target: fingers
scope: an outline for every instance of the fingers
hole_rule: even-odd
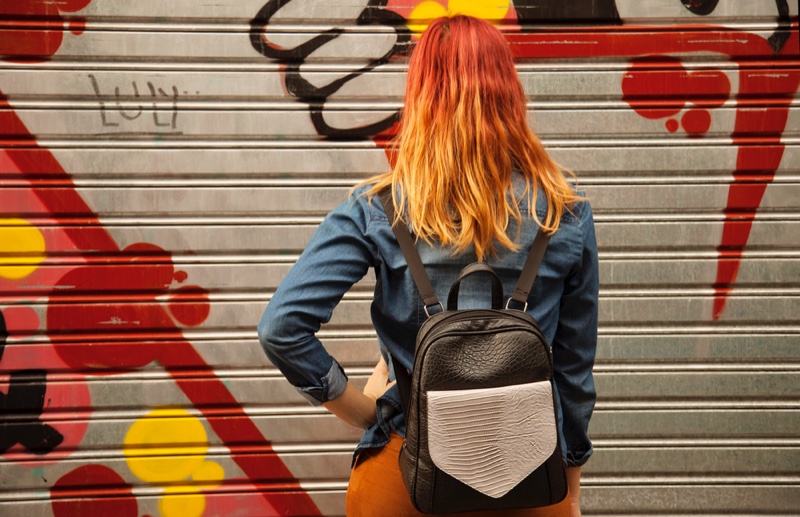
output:
[[[389,368],[382,356],[376,365],[365,386],[363,392],[367,395],[375,399],[379,398],[381,396],[390,388],[395,385],[395,381],[389,382]]]

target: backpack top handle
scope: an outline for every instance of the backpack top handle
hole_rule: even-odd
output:
[[[448,295],[447,306],[448,311],[458,310],[458,298],[460,287],[460,283],[467,277],[477,273],[490,273],[492,281],[492,309],[502,309],[504,296],[502,282],[493,269],[487,264],[483,262],[475,262],[468,265],[462,269],[459,275],[452,285]]]

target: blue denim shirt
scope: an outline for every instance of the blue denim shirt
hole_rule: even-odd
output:
[[[321,324],[329,321],[333,310],[350,287],[367,273],[370,267],[375,268],[376,282],[371,314],[383,356],[394,355],[404,368],[412,368],[416,333],[426,318],[423,304],[378,197],[368,201],[361,189],[328,214],[297,261],[271,299],[258,327],[260,342],[269,358],[313,405],[331,400],[343,394],[348,377],[315,336]],[[532,289],[527,312],[537,320],[553,351],[561,443],[567,465],[581,466],[593,452],[586,430],[597,398],[592,374],[597,338],[598,265],[591,205],[584,200],[563,216],[559,230],[552,236]],[[460,269],[477,259],[471,250],[457,257],[447,248],[429,245],[420,239],[416,245],[438,298],[444,301]],[[513,237],[519,232],[520,253],[502,249],[498,257],[488,261],[502,280],[507,298],[512,292],[538,228],[533,218],[524,218],[521,227],[513,221],[508,234]],[[377,401],[377,423],[365,431],[356,452],[369,447],[385,446],[392,431],[405,436],[405,425],[396,385]],[[489,281],[480,275],[462,282],[458,308],[490,307]],[[542,219],[547,209],[543,194],[538,197],[537,214]],[[521,193],[522,179],[515,175],[515,189]],[[524,198],[519,207],[527,215],[527,204]]]

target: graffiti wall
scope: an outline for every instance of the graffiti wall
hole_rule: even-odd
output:
[[[186,1],[15,0],[0,3],[0,514],[9,517],[107,515],[126,517],[273,516],[343,515],[350,455],[359,433],[303,400],[264,358],[254,330],[264,306],[326,212],[344,199],[353,183],[390,168],[385,150],[401,109],[408,53],[431,18],[462,12],[491,20],[505,32],[530,101],[530,122],[559,163],[574,170],[595,207],[601,267],[600,339],[596,372],[599,400],[590,431],[597,451],[584,470],[584,514],[794,514],[800,506],[800,50],[797,2],[784,0],[403,0],[294,0]],[[374,279],[367,277],[349,292],[320,336],[355,381],[364,382],[379,354],[368,314]]]

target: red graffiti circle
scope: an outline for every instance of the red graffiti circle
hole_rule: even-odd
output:
[[[708,110],[700,109],[693,109],[685,113],[681,120],[681,124],[685,131],[691,135],[694,134],[702,134],[707,132],[711,125],[711,116]]]
[[[197,286],[182,286],[175,291],[175,294],[170,295],[169,311],[176,320],[183,325],[188,326],[195,326],[199,325],[205,321],[209,315],[210,309],[207,292],[203,289]]]
[[[136,500],[133,496],[131,487],[117,472],[103,465],[91,464],[79,467],[62,476],[55,484],[51,490],[52,506],[54,517],[71,517],[79,515],[109,516],[120,517],[138,517],[138,505]],[[102,490],[104,497],[95,496]],[[82,493],[88,489],[92,490],[91,494]]]

